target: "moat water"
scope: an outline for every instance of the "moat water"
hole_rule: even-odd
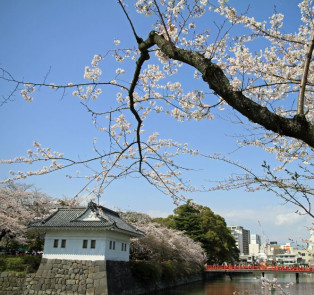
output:
[[[236,276],[231,279],[227,276],[208,281],[194,283],[158,293],[158,294],[169,295],[231,295],[235,294],[240,295],[276,295],[285,294],[278,290],[273,290],[271,291],[267,288],[262,288],[261,278],[257,277],[252,274],[248,274],[244,275]],[[296,283],[295,274],[280,274],[276,275],[272,274],[266,274],[265,277],[269,279],[277,278],[277,282],[281,285],[285,292],[290,295],[314,295],[314,274],[300,274],[299,283]],[[289,282],[293,282],[293,285],[285,288]]]

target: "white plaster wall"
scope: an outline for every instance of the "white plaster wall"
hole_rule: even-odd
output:
[[[107,243],[106,241],[105,255],[107,260],[125,261],[129,261],[129,255],[130,243],[129,238],[127,238],[119,233],[118,233],[111,231],[109,233],[108,231],[106,238]],[[115,242],[115,250],[109,248],[110,246],[110,240]],[[126,243],[127,245],[126,251],[121,251],[122,243]]]
[[[129,261],[129,237],[123,234],[112,231],[76,230],[69,230],[59,229],[58,231],[54,230],[50,230],[46,232],[43,258],[51,259],[85,260],[104,260]],[[96,240],[96,245],[95,249],[91,249],[90,246],[91,240]],[[115,250],[109,249],[110,241],[115,241]],[[127,243],[127,251],[121,251],[122,243]],[[61,240],[66,239],[66,247],[61,249]],[[88,248],[83,248],[83,240],[88,240]],[[58,248],[53,247],[55,239],[59,239]]]

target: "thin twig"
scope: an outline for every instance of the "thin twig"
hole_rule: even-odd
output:
[[[118,0],[118,2],[126,16],[129,22],[132,29],[134,35],[138,44],[144,41],[143,40],[143,39],[138,36],[136,32],[133,24],[130,18],[123,5],[121,1],[122,0]]]

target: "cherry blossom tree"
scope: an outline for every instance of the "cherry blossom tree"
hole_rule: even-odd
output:
[[[37,219],[41,219],[49,215],[56,208],[58,201],[53,199],[45,194],[38,191],[30,185],[9,183],[6,187],[0,188],[0,242],[3,238],[7,238],[10,240],[14,240],[19,243],[25,242],[25,236],[28,223]]]
[[[206,260],[206,255],[200,244],[194,241],[183,233],[183,232],[168,228],[158,223],[153,222],[149,216],[144,214],[133,212],[127,212],[125,213],[121,213],[124,219],[131,223],[146,234],[144,237],[131,239],[130,254],[132,260],[148,260],[161,262],[164,261],[173,260],[181,262],[190,262],[199,266],[202,266]]]
[[[232,162],[222,157],[206,155],[196,149],[169,139],[161,139],[157,130],[152,134],[145,134],[145,121],[157,114],[169,115],[180,121],[214,119],[214,110],[232,109],[236,111],[237,121],[247,126],[250,134],[240,142],[244,146],[255,145],[275,154],[282,163],[276,170],[285,170],[289,163],[294,162],[304,173],[287,171],[287,177],[276,176],[271,168],[265,165],[266,173],[264,177],[256,177],[247,167],[239,167],[245,171],[244,175],[232,181],[234,187],[245,186],[251,189],[250,185],[258,183],[258,188],[275,189],[282,196],[296,189],[307,201],[314,190],[306,184],[313,179],[312,167],[314,142],[314,120],[313,99],[314,81],[312,55],[314,45],[312,0],[300,1],[301,24],[297,32],[285,33],[283,29],[284,15],[277,12],[267,21],[260,22],[246,12],[239,12],[229,6],[227,0],[219,0],[212,3],[206,0],[138,0],[131,4],[126,1],[119,0],[118,4],[129,22],[129,29],[134,38],[135,49],[120,48],[120,40],[114,40],[116,49],[94,56],[90,66],[85,66],[84,83],[67,83],[59,85],[18,80],[3,68],[1,79],[12,83],[12,91],[5,99],[10,100],[18,91],[27,102],[32,102],[38,88],[45,86],[55,90],[71,91],[91,114],[96,128],[108,137],[107,145],[103,146],[94,139],[94,157],[78,160],[67,158],[62,152],[55,152],[35,141],[33,149],[28,150],[26,156],[1,161],[3,164],[26,163],[46,163],[40,169],[28,171],[11,171],[11,176],[2,181],[5,183],[68,168],[77,165],[98,165],[97,169],[93,166],[92,173],[85,178],[87,182],[83,189],[96,185],[90,192],[100,195],[105,187],[118,178],[128,175],[139,174],[161,191],[172,196],[176,203],[186,199],[185,194],[198,190],[184,178],[185,168],[176,163],[176,157],[182,155],[210,157],[228,162]],[[141,37],[137,32],[137,19],[131,19],[129,11],[134,10],[150,19],[154,29]],[[184,72],[203,82],[203,86],[186,91],[179,78],[180,72]],[[97,108],[93,105],[93,101],[102,99],[105,87],[116,87],[116,97]],[[102,80],[102,69],[113,57],[118,65],[111,80]],[[218,15],[222,23],[204,28],[202,18],[211,19],[212,15]],[[236,34],[233,28],[240,28],[240,33]],[[302,179],[306,181],[304,185],[298,185]],[[306,208],[305,212],[309,213],[310,209]]]

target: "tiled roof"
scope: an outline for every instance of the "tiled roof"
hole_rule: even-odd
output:
[[[54,213],[47,218],[43,220],[30,223],[29,226],[31,228],[40,228],[44,229],[51,228],[99,228],[117,230],[121,230],[128,233],[132,236],[141,236],[145,234],[129,224],[120,217],[118,213],[102,206],[98,206],[94,203],[90,202],[87,207],[83,208],[60,208]],[[96,221],[82,220],[79,219],[89,210],[95,213],[99,220]]]

